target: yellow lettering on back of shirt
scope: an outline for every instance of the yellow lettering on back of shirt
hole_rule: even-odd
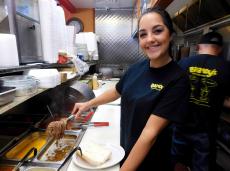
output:
[[[216,69],[210,69],[198,67],[189,67],[189,72],[195,75],[196,75],[209,78],[210,77],[217,75],[218,73]]]

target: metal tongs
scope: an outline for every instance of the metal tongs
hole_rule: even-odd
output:
[[[80,147],[78,146],[74,148],[73,148],[69,154],[68,155],[63,162],[59,167],[57,170],[58,171],[60,171],[65,165],[69,160],[75,152],[76,151],[80,150],[78,151],[80,151],[80,155],[82,156],[82,151]]]
[[[19,162],[12,170],[13,171],[18,171],[19,169],[25,162],[33,160],[36,156],[37,154],[37,149],[33,147],[33,148],[30,149],[26,154]],[[29,157],[33,152],[33,156],[29,158]]]
[[[83,119],[82,122],[86,122],[90,120],[94,113],[93,109],[90,109],[90,112],[87,113]]]
[[[67,119],[66,121],[68,122],[68,121],[73,119],[75,116],[71,114]]]
[[[81,128],[96,127],[105,126],[109,126],[109,122],[84,122],[82,123],[74,123],[72,124],[72,128]]]
[[[93,109],[90,109],[90,112],[86,113],[87,114],[83,114],[81,115],[85,117],[79,117],[81,118],[81,122],[87,122],[90,118],[91,120],[91,118],[94,113]],[[76,116],[71,114],[70,115],[67,119],[67,121],[68,121],[74,118]]]

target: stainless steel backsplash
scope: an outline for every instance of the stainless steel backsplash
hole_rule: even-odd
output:
[[[144,57],[139,47],[137,38],[133,39],[131,36],[133,31],[132,28],[133,19],[132,16],[132,9],[125,9],[117,10],[114,9],[110,10],[96,10],[95,14],[96,18],[96,27],[95,25],[96,34],[100,36],[100,42],[98,46],[99,52],[99,67],[112,67],[114,72],[114,76],[121,76],[128,66],[136,62]]]

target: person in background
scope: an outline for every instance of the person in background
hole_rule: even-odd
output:
[[[113,101],[121,97],[121,146],[125,149],[126,155],[123,163],[121,167],[121,171],[132,171],[137,170],[144,171],[149,170],[166,171],[170,171],[170,152],[171,144],[167,144],[173,135],[168,133],[171,122],[184,122],[185,117],[182,110],[184,110],[190,94],[189,87],[189,79],[186,73],[172,60],[172,56],[169,52],[172,35],[174,31],[171,19],[168,13],[160,8],[155,7],[146,10],[139,20],[138,32],[140,45],[147,58],[131,66],[117,84],[115,88],[110,89],[103,94],[87,102],[81,103],[76,103],[72,112],[77,118],[83,112],[93,107]]]
[[[174,163],[189,165],[192,171],[216,171],[216,139],[217,127],[223,104],[225,97],[230,95],[230,72],[229,63],[222,58],[219,54],[221,53],[223,43],[222,36],[218,33],[212,31],[202,36],[198,45],[198,55],[185,58],[179,61],[180,66],[189,73],[191,89],[191,92],[189,102],[189,122],[183,125],[176,125],[173,132],[172,154]],[[225,102],[225,106],[229,105],[228,97]]]
[[[224,101],[224,107],[228,108],[229,110],[230,108],[230,97],[226,97]]]

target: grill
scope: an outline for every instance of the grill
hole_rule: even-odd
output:
[[[54,148],[57,142],[46,137],[45,130],[48,124],[52,121],[59,120],[60,118],[67,117],[71,111],[73,107],[76,102],[81,102],[86,101],[95,97],[93,91],[84,83],[79,82],[75,81],[70,84],[63,85],[47,91],[39,95],[34,97],[29,100],[10,110],[5,114],[0,116],[0,166],[9,167],[17,165],[25,154],[28,151],[33,147],[31,146],[36,146],[38,151],[38,155],[31,161],[25,165],[20,166],[24,169],[34,165],[43,167],[47,165],[57,168],[60,167],[65,158],[67,157],[71,150],[79,144],[82,136],[85,130],[80,129],[76,130],[71,130],[65,131],[66,136],[63,140],[70,142],[71,146],[68,147],[68,150],[64,149],[66,152],[60,160],[56,161],[52,161],[46,160],[44,156],[48,155],[50,148]],[[50,110],[53,114],[53,118],[49,113],[47,106],[49,106]]]

